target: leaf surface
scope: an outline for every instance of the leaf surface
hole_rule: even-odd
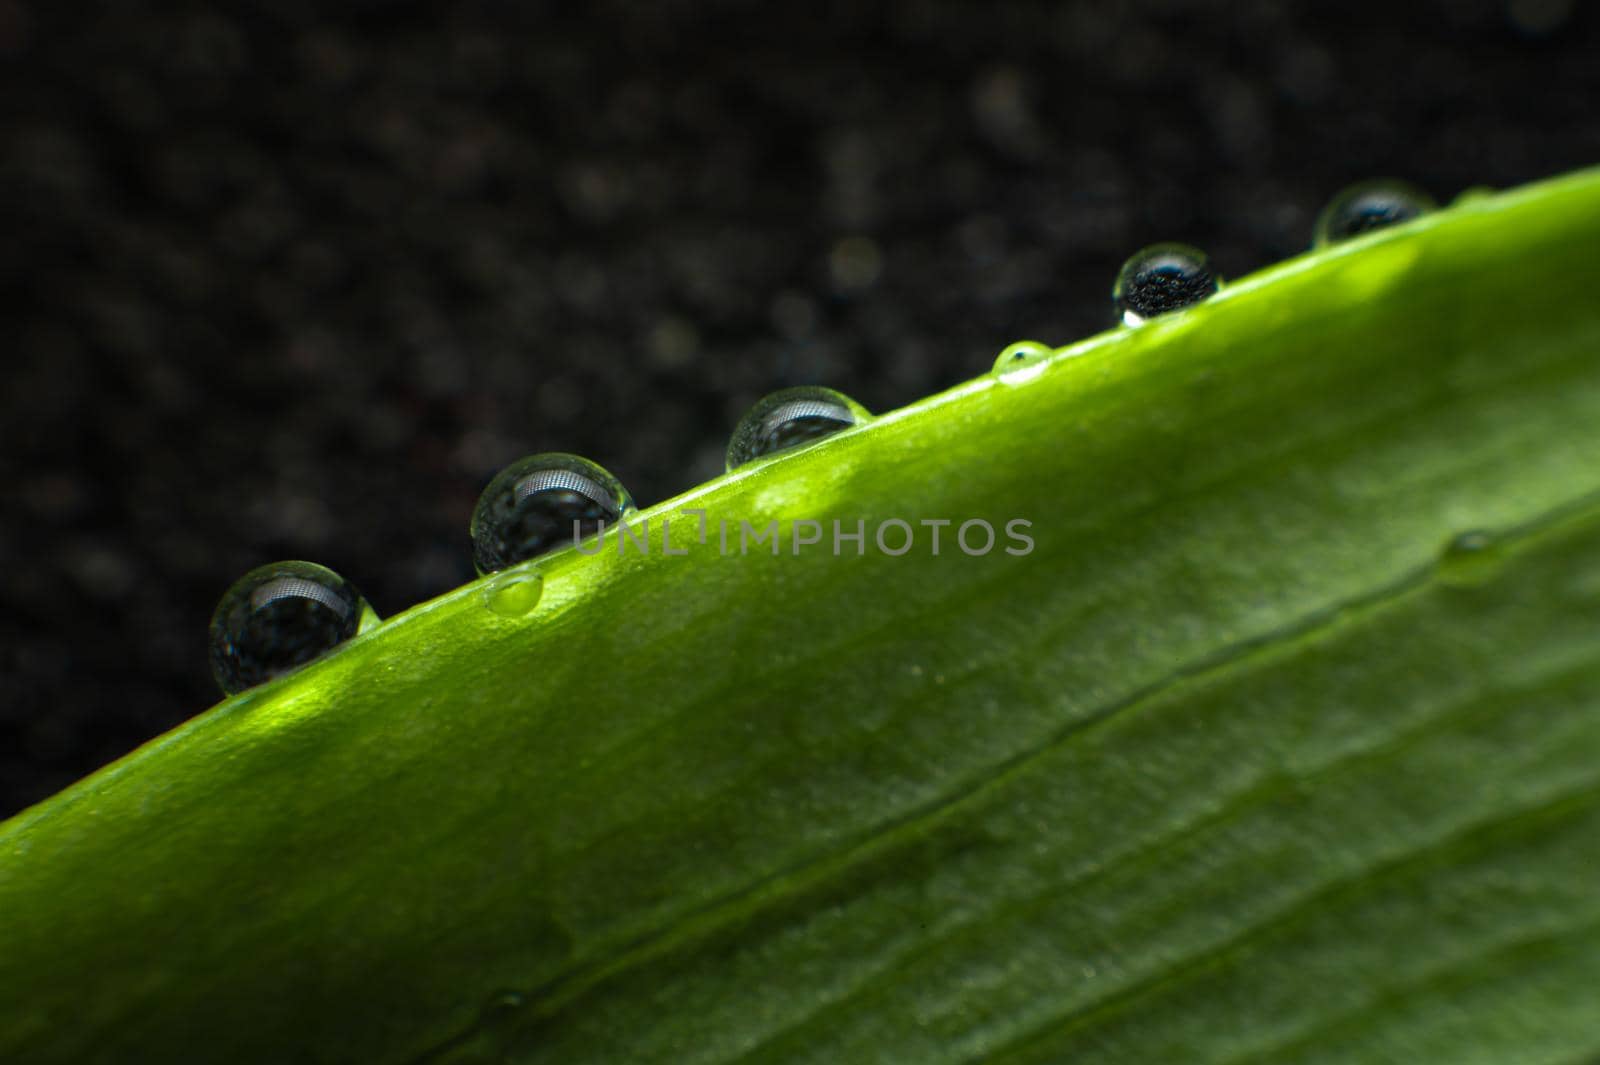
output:
[[[1318,1061],[1583,1062],[1600,1048],[1600,310],[1600,173],[1588,172],[1483,199],[1263,271],[1195,309],[1063,349],[1030,375],[985,376],[818,445],[746,468],[649,511],[648,555],[608,535],[597,557],[564,551],[412,609],[301,672],[231,699],[0,828],[0,1059],[9,1062],[1253,1062]],[[530,613],[510,618],[485,606],[499,582],[535,573],[544,593]],[[782,522],[780,550],[739,548],[740,522]],[[963,552],[957,527],[980,518],[996,530],[988,553]],[[792,551],[794,521],[819,521],[824,541]]]

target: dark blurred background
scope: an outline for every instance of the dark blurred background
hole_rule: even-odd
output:
[[[1446,200],[1471,184],[1511,185],[1600,161],[1600,38],[1594,6],[1547,0],[1368,3],[715,3],[121,3],[111,7],[0,0],[0,196],[4,323],[0,443],[0,816],[47,795],[216,701],[204,647],[214,601],[245,568],[282,557],[321,560],[355,581],[386,616],[470,579],[466,526],[475,495],[498,466],[531,450],[573,450],[602,462],[648,505],[718,473],[728,429],[760,393],[794,383],[828,383],[881,411],[984,372],[999,348],[1018,338],[1067,343],[1108,326],[1110,281],[1125,255],[1156,239],[1203,245],[1232,277],[1304,249],[1319,204],[1353,178],[1404,175]]]

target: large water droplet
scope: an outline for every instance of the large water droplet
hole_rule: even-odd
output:
[[[1162,243],[1145,248],[1128,259],[1120,271],[1113,290],[1115,308],[1125,325],[1136,325],[1151,317],[1176,311],[1202,301],[1218,291],[1223,281],[1213,269],[1205,253],[1196,248],[1178,243]]]
[[[543,577],[536,573],[514,573],[496,577],[487,584],[482,592],[484,604],[492,612],[505,618],[515,618],[524,616],[532,611],[542,597]]]
[[[839,392],[821,387],[803,386],[777,391],[758,401],[740,421],[734,432],[727,453],[726,464],[730,471],[761,457],[816,441],[866,421],[871,417],[864,408]]]
[[[1480,529],[1459,534],[1451,540],[1439,557],[1437,571],[1440,582],[1449,587],[1462,588],[1478,587],[1487,584],[1497,576],[1504,564],[1504,552],[1492,534]]]
[[[560,452],[531,455],[509,465],[493,478],[476,504],[470,526],[475,565],[480,573],[494,572],[596,533],[603,524],[614,525],[634,504],[618,480],[597,464],[578,456]]]
[[[1403,223],[1435,209],[1435,202],[1426,192],[1407,182],[1396,179],[1374,179],[1349,186],[1334,197],[1317,217],[1314,234],[1314,247],[1321,247],[1352,238],[1366,232]]]
[[[997,357],[992,371],[1007,383],[1018,383],[1033,378],[1043,371],[1046,361],[1055,351],[1047,345],[1033,341],[1019,341],[1008,346]]]
[[[236,581],[221,598],[210,623],[210,656],[213,673],[223,693],[234,694],[296,668],[334,648],[379,619],[352,584],[328,568],[305,561],[285,561],[255,568]]]

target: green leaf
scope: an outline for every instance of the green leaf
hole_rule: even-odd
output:
[[[1600,299],[1600,171],[1486,198],[1266,270],[1193,310],[1059,351],[1033,376],[983,377],[817,446],[750,467],[650,511],[650,554],[553,555],[509,575],[542,574],[543,595],[526,615],[496,613],[485,581],[409,611],[300,673],[232,699],[0,828],[0,1059],[9,1062],[990,1062],[1583,1061],[1600,1047]],[[737,554],[739,520],[828,522],[821,546]],[[969,557],[946,528],[936,557],[921,519],[992,522],[997,546]],[[870,542],[885,519],[911,522],[917,546],[893,557]],[[865,555],[831,553],[833,520],[869,530]],[[1010,520],[1031,521],[1032,552],[1008,555]],[[710,542],[692,544],[693,507],[708,512]],[[687,556],[662,554],[666,518]],[[729,555],[717,550],[717,521],[733,523]]]

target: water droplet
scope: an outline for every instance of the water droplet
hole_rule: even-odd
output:
[[[1314,232],[1314,247],[1321,247],[1340,242],[1370,231],[1403,223],[1435,209],[1435,202],[1426,192],[1407,182],[1396,179],[1375,179],[1350,185],[1333,198],[1318,216]]]
[[[543,579],[539,573],[515,573],[496,578],[486,585],[482,593],[485,606],[492,612],[505,618],[516,618],[524,616],[532,611],[542,597]]]
[[[504,990],[492,995],[481,1011],[479,1022],[481,1026],[492,1028],[502,1027],[509,1022],[515,1022],[518,1013],[527,1005],[526,995],[514,990]]]
[[[1033,378],[1044,370],[1045,360],[1055,351],[1050,346],[1034,341],[1020,341],[1005,348],[996,359],[993,370],[1000,378],[1008,383],[1016,383]]]
[[[868,420],[871,416],[864,408],[839,392],[822,387],[804,386],[776,391],[757,402],[741,420],[735,430],[727,452],[726,464],[730,471],[761,457],[803,445],[832,435]]]
[[[1472,530],[1458,535],[1451,540],[1440,556],[1437,570],[1439,579],[1445,586],[1460,588],[1478,587],[1488,583],[1496,577],[1504,562],[1503,551],[1491,533],[1480,530]]]
[[[508,1059],[508,1049],[527,1005],[527,997],[520,992],[507,990],[494,994],[481,1009],[477,1020],[472,1027],[418,1059],[417,1065],[499,1065]]]
[[[1213,269],[1205,253],[1194,247],[1177,243],[1162,243],[1145,248],[1128,259],[1119,273],[1113,291],[1116,310],[1126,325],[1137,325],[1149,318],[1179,310],[1204,300],[1219,291],[1222,280]]]
[[[494,572],[596,533],[603,523],[609,527],[634,506],[620,482],[600,466],[579,456],[562,453],[545,453],[526,457],[508,466],[492,479],[475,506],[470,526],[475,565],[480,573]]]
[[[377,622],[377,616],[351,583],[325,567],[305,561],[283,561],[255,568],[236,581],[221,598],[210,623],[210,657],[214,677],[225,694],[235,694],[307,663]]]

